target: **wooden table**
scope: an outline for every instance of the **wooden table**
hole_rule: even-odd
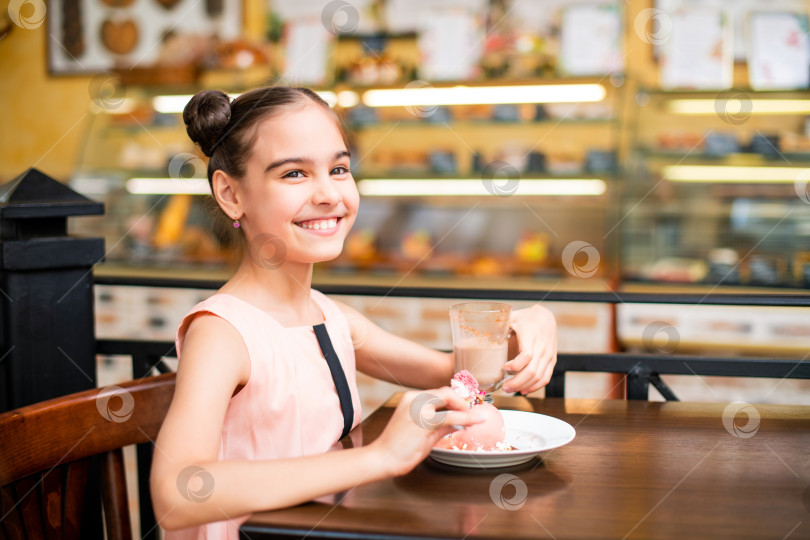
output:
[[[283,510],[256,514],[242,526],[242,538],[255,539],[288,537],[327,538],[652,538],[810,538],[810,407],[762,405],[742,409],[727,430],[723,420],[736,417],[726,404],[608,400],[502,398],[495,402],[499,408],[532,411],[563,419],[577,429],[577,436],[569,445],[544,453],[541,459],[511,470],[475,471],[447,468],[428,459],[406,476],[362,486],[307,504]],[[369,416],[352,434],[357,444],[367,444],[380,434],[397,401],[397,396]]]

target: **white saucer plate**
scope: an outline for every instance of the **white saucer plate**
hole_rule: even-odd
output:
[[[432,448],[430,457],[440,463],[457,467],[476,468],[498,468],[515,466],[529,461],[542,452],[560,447],[572,441],[575,436],[575,429],[565,421],[545,415],[523,411],[501,410],[506,430],[506,442],[515,449],[507,451],[475,451]]]

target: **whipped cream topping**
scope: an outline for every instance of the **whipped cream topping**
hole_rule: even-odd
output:
[[[469,401],[473,400],[475,396],[466,385],[462,382],[456,379],[452,379],[450,382],[451,389],[455,391],[462,399]]]

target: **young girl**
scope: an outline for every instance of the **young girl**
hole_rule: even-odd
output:
[[[183,116],[189,135],[209,158],[208,175],[213,195],[223,212],[244,237],[245,255],[233,277],[216,294],[193,308],[180,324],[176,342],[179,361],[175,395],[156,443],[151,478],[152,499],[159,522],[168,532],[166,538],[238,538],[238,527],[252,512],[291,506],[365,483],[407,473],[427,456],[433,444],[454,428],[479,422],[463,401],[445,386],[454,372],[452,354],[438,352],[387,333],[354,310],[311,289],[313,263],[337,257],[357,214],[359,197],[351,172],[347,140],[336,115],[318,95],[305,88],[271,87],[250,91],[231,102],[222,91],[201,91],[188,103]],[[356,369],[383,380],[416,388],[431,388],[447,415],[430,430],[408,411],[418,392],[406,392],[383,433],[368,446],[334,452],[326,451],[362,417],[354,375]],[[513,312],[511,353],[518,353],[505,367],[518,373],[503,389],[528,393],[547,384],[556,359],[556,328],[553,316],[544,308],[538,306]]]

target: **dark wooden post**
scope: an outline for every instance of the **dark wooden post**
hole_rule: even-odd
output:
[[[31,169],[0,187],[0,341],[0,412],[96,386],[96,372],[92,267],[104,258],[104,238],[75,238],[67,235],[67,216],[95,215],[104,214],[103,204],[84,197],[67,186],[35,169]]]

